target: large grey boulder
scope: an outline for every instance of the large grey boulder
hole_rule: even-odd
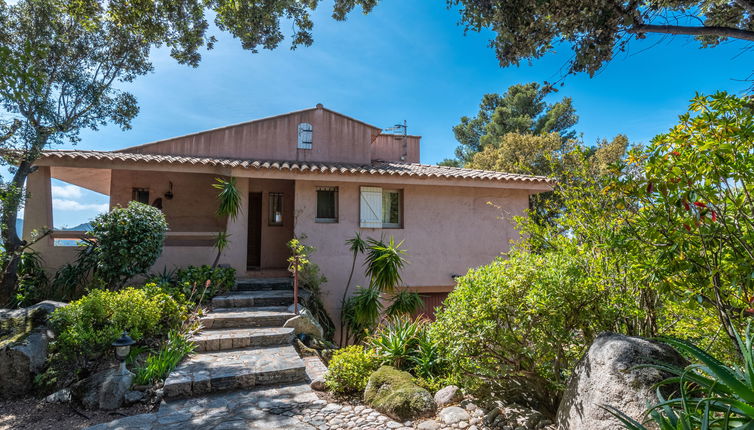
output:
[[[32,390],[33,377],[43,370],[46,361],[49,341],[46,325],[50,313],[66,303],[46,301],[26,308],[10,310],[4,309],[0,310],[0,398],[14,398],[26,394]]]
[[[71,390],[72,398],[81,404],[86,408],[93,409],[113,410],[118,408],[124,404],[126,394],[132,385],[134,375],[129,372],[124,375],[120,374],[119,369],[113,368],[96,373],[85,379],[74,384]]]
[[[299,314],[289,319],[284,323],[284,327],[288,328],[289,327],[294,329],[296,335],[305,334],[317,338],[322,338],[324,334],[324,331],[322,327],[310,311],[306,309],[300,309]]]
[[[604,430],[621,428],[620,422],[600,406],[609,404],[639,421],[643,420],[643,415],[648,405],[655,404],[658,400],[653,386],[671,375],[654,368],[645,368],[635,369],[634,366],[652,363],[667,363],[678,366],[686,366],[685,360],[672,348],[668,345],[642,338],[610,333],[603,333],[597,337],[585,355],[578,363],[566,389],[557,413],[557,421],[558,429],[569,430]]]

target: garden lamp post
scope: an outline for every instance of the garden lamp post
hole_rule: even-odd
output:
[[[115,349],[115,353],[117,358],[120,362],[119,375],[125,375],[129,373],[126,367],[126,359],[130,352],[131,346],[136,343],[128,334],[127,331],[124,331],[121,337],[112,343],[112,345]]]

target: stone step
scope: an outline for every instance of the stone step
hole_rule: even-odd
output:
[[[281,290],[290,290],[293,286],[293,282],[291,278],[277,277],[279,278],[237,278],[235,286],[235,290],[242,291],[258,291]]]
[[[166,397],[187,397],[206,394],[212,392],[251,388],[255,386],[284,384],[307,381],[305,365],[292,345],[272,347],[199,353],[191,356],[174,369],[164,383],[164,393]]]
[[[239,291],[231,292],[221,296],[217,296],[212,299],[212,304],[213,308],[239,308],[269,306],[287,306],[293,303],[293,290],[271,290],[269,291]],[[299,293],[299,299],[308,296],[308,292],[302,290]]]
[[[196,352],[215,351],[228,350],[242,348],[291,344],[294,337],[294,328],[272,327],[265,328],[241,328],[208,330],[204,330],[191,338],[196,345]]]
[[[277,327],[283,326],[286,321],[296,315],[287,311],[287,307],[283,306],[271,306],[269,307],[229,308],[219,308],[215,309],[207,315],[201,318],[201,322],[204,328],[208,329],[229,328]]]

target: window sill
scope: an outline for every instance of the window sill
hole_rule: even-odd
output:
[[[336,224],[338,223],[338,219],[327,219],[315,218],[315,223],[330,224]]]

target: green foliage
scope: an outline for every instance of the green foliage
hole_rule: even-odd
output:
[[[754,350],[750,324],[744,340],[737,336],[738,349],[743,352],[738,365],[730,366],[688,341],[667,337],[659,339],[698,362],[683,368],[661,364],[645,366],[659,369],[674,375],[660,384],[681,388],[676,395],[666,399],[659,395],[660,403],[651,407],[647,413],[660,430],[688,429],[721,430],[750,428],[754,423]],[[646,430],[646,427],[614,408],[606,406],[607,410],[623,422],[626,428],[634,430]]]
[[[341,301],[340,316],[340,344],[344,344],[344,337],[347,339],[345,327],[345,317],[346,303],[349,291],[355,270],[357,259],[359,255],[364,253],[368,246],[367,242],[362,238],[359,232],[355,232],[354,237],[346,240],[346,244],[353,257],[348,279],[346,283]]]
[[[291,239],[287,244],[292,254],[288,259],[289,265],[289,271],[295,274],[297,271],[299,280],[299,286],[308,290],[310,295],[304,298],[301,304],[313,314],[322,327],[325,340],[332,341],[335,331],[335,325],[327,311],[322,300],[321,286],[327,282],[327,278],[322,274],[318,266],[310,260],[310,256],[315,252],[315,248],[304,244],[305,237]]]
[[[604,190],[616,195],[616,207],[628,222],[622,240],[632,247],[643,251],[646,255],[645,260],[654,272],[655,284],[674,299],[699,309],[700,315],[715,314],[729,339],[729,346],[737,346],[736,333],[743,328],[742,318],[754,314],[750,309],[754,294],[754,221],[751,216],[754,211],[754,201],[750,198],[754,183],[754,107],[749,99],[721,93],[710,96],[697,96],[692,101],[689,113],[680,116],[680,123],[667,133],[656,137],[646,149],[632,151],[626,164],[618,165],[613,180]]]
[[[8,168],[10,179],[0,181],[0,195],[3,201],[0,216],[2,239],[9,256],[2,266],[3,279],[0,288],[0,304],[11,298],[16,282],[18,258],[28,245],[20,240],[16,226],[19,209],[26,196],[22,191],[35,162],[43,150],[51,145],[79,141],[81,129],[95,129],[111,123],[127,130],[139,110],[132,94],[116,90],[115,85],[132,80],[151,71],[149,48],[152,42],[108,15],[100,4],[87,5],[85,13],[59,0],[24,0],[0,5],[0,110],[13,120],[10,127],[5,127],[0,146],[2,153],[1,163]]]
[[[472,270],[458,280],[458,285],[450,294],[431,329],[432,336],[442,347],[443,353],[455,374],[461,376],[466,388],[481,395],[527,404],[544,411],[555,412],[570,371],[598,332],[617,329],[624,309],[631,300],[622,298],[620,291],[610,291],[594,274],[595,268],[590,265],[593,256],[567,238],[561,237],[561,250],[537,254],[521,249],[514,249],[507,260],[500,259],[488,265]]]
[[[176,330],[169,331],[167,339],[160,347],[158,351],[147,356],[145,363],[135,369],[135,374],[134,383],[142,385],[153,384],[164,379],[180,362],[184,357],[192,353],[196,346],[190,339],[189,334],[180,332]]]
[[[241,207],[241,197],[236,185],[236,177],[231,177],[227,180],[216,178],[213,187],[218,190],[218,204],[217,215],[223,217],[228,217],[233,220],[236,219]]]
[[[132,200],[126,208],[117,207],[108,213],[97,216],[92,222],[92,229],[90,233],[96,242],[94,252],[97,263],[96,274],[110,286],[119,287],[133,276],[145,273],[154,263],[162,252],[165,235],[168,228],[164,215],[159,209]]]
[[[510,133],[529,135],[544,135],[553,133],[565,140],[575,137],[575,133],[571,128],[579,121],[569,97],[550,105],[544,101],[547,92],[535,82],[510,86],[504,94],[485,94],[480,104],[480,109],[475,118],[462,117],[461,122],[452,129],[460,145],[456,150],[456,156],[461,164],[468,163],[475,154],[490,146],[495,147],[503,136]]]
[[[370,287],[366,288],[357,285],[356,293],[347,299],[344,308],[343,314],[346,327],[356,342],[362,340],[367,334],[373,330],[377,323],[383,308],[380,292],[375,288]]]
[[[49,292],[49,281],[47,276],[43,267],[43,261],[39,253],[31,250],[27,250],[21,256],[18,272],[18,284],[12,306],[15,307],[26,307],[47,299]]]
[[[404,289],[396,294],[391,298],[392,302],[387,308],[386,313],[389,317],[408,316],[418,312],[424,305],[423,301],[418,293]]]
[[[374,287],[382,293],[392,293],[395,289],[402,281],[400,273],[406,263],[403,256],[407,253],[402,247],[403,241],[396,244],[392,235],[387,242],[371,238],[367,240],[368,244],[367,255],[364,264],[366,268],[365,273],[370,279],[370,287]]]
[[[397,418],[401,421],[414,419],[429,415],[434,412],[435,404],[431,396],[422,388],[415,384],[414,379],[410,373],[398,370],[390,366],[382,366],[370,376],[364,395],[364,402],[375,409]]]
[[[368,345],[372,348],[382,364],[387,365],[403,370],[407,370],[412,367],[413,362],[412,358],[417,347],[419,334],[423,330],[422,323],[418,320],[414,321],[406,319],[395,318],[380,327],[378,331],[367,340]]]
[[[54,342],[54,350],[68,358],[72,358],[99,354],[111,349],[111,343],[119,337],[126,330],[134,340],[138,341],[159,335],[180,326],[186,315],[186,308],[178,304],[175,299],[158,288],[137,289],[129,287],[118,291],[92,290],[87,295],[65,307],[57,309],[50,317],[51,327],[59,334]]]
[[[478,31],[488,28],[497,34],[490,44],[495,50],[502,67],[518,65],[523,61],[539,58],[556,51],[562,53],[560,46],[566,44],[573,52],[566,68],[567,74],[585,72],[592,76],[619,52],[627,50],[630,41],[636,38],[644,38],[646,33],[653,33],[695,36],[704,47],[715,46],[731,37],[750,41],[754,36],[749,23],[754,9],[750,3],[741,4],[735,1],[723,1],[699,0],[676,2],[653,0],[642,2],[621,1],[597,3],[587,1],[569,2],[546,0],[534,3],[524,0],[518,0],[500,3],[477,0],[447,0],[448,5],[460,11],[461,21],[467,30]],[[670,21],[666,18],[683,16],[688,19]]]
[[[378,363],[374,354],[360,345],[352,345],[335,351],[328,367],[328,371],[325,375],[325,383],[328,390],[338,395],[359,394],[363,392],[366,386],[372,372],[377,369]]]
[[[210,300],[218,294],[231,289],[235,284],[235,269],[228,267],[213,267],[206,265],[201,266],[189,266],[175,272],[175,288],[185,296],[191,303],[202,304]]]

